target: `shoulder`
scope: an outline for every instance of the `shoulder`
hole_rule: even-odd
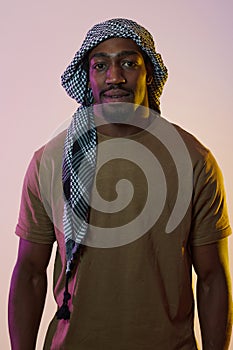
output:
[[[178,132],[182,138],[191,155],[195,159],[201,158],[205,157],[204,158],[208,157],[208,156],[210,152],[209,148],[208,148],[195,136],[189,132],[178,125],[174,124],[172,124]]]
[[[192,181],[193,185],[192,202],[192,220],[191,237],[190,241],[192,246],[199,246],[209,244],[217,241],[228,236],[231,232],[228,216],[224,185],[224,181],[221,170],[214,156],[210,150],[198,140],[195,136],[175,124],[174,126],[182,138],[189,152],[193,166],[193,177]]]
[[[53,167],[56,165],[60,166],[62,162],[62,159],[64,144],[67,130],[64,130],[45,144],[35,151],[33,155],[30,163],[29,166],[30,169],[35,172],[39,172],[40,167],[45,167],[47,168],[52,166]]]
[[[54,241],[54,223],[59,227],[57,223],[58,221],[57,216],[62,217],[62,211],[59,207],[63,208],[62,195],[62,184],[61,180],[62,174],[62,163],[63,147],[66,134],[66,130],[65,130],[34,152],[34,154],[29,164],[24,180],[21,199],[21,203],[19,219],[16,232],[20,237],[39,243],[50,243]]]
[[[204,168],[207,173],[212,169],[215,169],[215,171],[220,172],[220,170],[216,159],[211,150],[206,146],[195,136],[189,132],[179,126],[175,124],[172,124],[176,129],[182,138],[189,152],[193,165],[194,172],[197,174],[201,172]]]
[[[66,130],[65,130],[59,134],[38,149],[34,153],[29,164],[25,175],[24,182],[24,187],[33,189],[37,194],[40,191],[35,189],[39,189],[41,180],[47,180],[52,178],[54,174],[60,174],[61,172],[62,162],[63,148],[66,135]]]
[[[64,145],[67,130],[65,130],[60,133],[54,137],[45,144],[35,151],[33,157],[35,161],[39,162],[43,159],[50,159],[50,160],[58,158],[62,156]]]

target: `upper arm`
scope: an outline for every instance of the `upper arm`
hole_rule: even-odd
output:
[[[194,183],[192,203],[192,223],[190,244],[195,246],[198,251],[202,252],[204,249],[211,254],[211,250],[221,248],[226,244],[220,241],[231,234],[231,229],[229,221],[226,198],[223,178],[222,173],[215,159],[211,153],[209,152],[196,164],[194,172]],[[207,246],[213,244],[212,248]],[[214,243],[218,241],[220,243]]]
[[[41,180],[40,170],[42,166],[41,161],[43,150],[43,148],[35,153],[29,165],[24,178],[19,215],[18,222],[16,228],[16,233],[20,238],[25,240],[32,246],[34,246],[29,242],[36,242],[42,245],[42,251],[46,250],[44,246],[52,244],[56,240],[54,224],[54,219],[52,213],[52,203],[47,203],[42,193],[46,192],[49,195],[52,191],[52,185],[50,184],[53,178],[53,174],[49,168],[45,177],[48,184],[46,188],[42,187]],[[26,253],[24,245],[21,240],[19,248],[21,251],[21,243],[23,244],[22,248],[26,255]],[[32,247],[29,248],[32,250]]]
[[[200,246],[192,246],[192,260],[195,271],[198,277],[202,280],[206,281],[214,277],[219,274],[223,274],[224,276],[229,277],[229,272],[228,249],[228,241],[226,237],[214,243],[209,244]]]
[[[35,243],[21,238],[19,242],[18,256],[16,266],[19,268],[23,268],[23,270],[29,272],[27,273],[38,274],[45,273],[46,270],[49,262],[52,250],[52,244],[47,244]]]

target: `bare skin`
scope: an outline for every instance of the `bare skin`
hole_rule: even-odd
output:
[[[215,243],[199,247],[192,247],[192,257],[193,265],[198,276],[197,293],[198,310],[202,336],[203,350],[227,350],[230,339],[232,316],[231,291],[229,272],[227,238]],[[12,277],[9,301],[9,325],[12,350],[31,350],[35,349],[36,340],[44,305],[47,287],[46,271],[53,246],[35,243],[20,239],[18,258]],[[125,102],[148,107],[147,85],[150,81],[150,68],[145,65],[140,51],[131,39],[108,39],[96,47],[92,52],[89,58],[90,71],[89,69],[90,82],[96,105],[112,102]],[[120,123],[110,123],[98,129],[101,132],[113,136],[126,136],[138,131],[137,126],[128,125],[127,127]]]
[[[47,282],[46,269],[49,262],[52,249],[52,245],[39,244],[20,239],[18,256],[12,277],[9,299],[9,327],[12,350],[31,350],[35,349],[37,335],[43,310],[47,289]]]
[[[227,350],[229,346],[232,324],[232,303],[231,286],[229,268],[228,255],[227,238],[215,243],[198,247],[193,247],[192,252],[193,262],[194,268],[197,274],[197,300],[198,312],[200,323],[203,350]]]
[[[203,350],[227,350],[229,345],[231,332],[232,316],[231,291],[229,272],[227,248],[227,238],[216,243],[193,248],[192,253],[194,267],[198,277],[197,294],[199,316],[202,336]],[[31,350],[35,349],[36,340],[45,299],[47,287],[46,269],[51,255],[52,246],[29,242],[28,241],[20,239],[19,252],[17,261],[12,278],[9,302],[9,325],[12,350]]]
[[[141,129],[145,128],[148,124],[149,108],[140,109],[138,106],[149,107],[147,86],[151,81],[151,66],[145,63],[141,51],[134,41],[130,39],[118,38],[111,38],[101,43],[92,50],[89,56],[89,86],[91,87],[94,99],[94,111],[97,116],[97,126],[98,124],[98,118],[105,118],[108,123],[97,127],[98,131],[104,134],[115,137],[121,136],[123,137],[136,133]],[[122,123],[120,118],[123,116],[127,118]],[[101,113],[101,106],[107,113]],[[127,108],[128,106],[132,106],[132,111]],[[113,120],[107,118],[106,115],[109,115]],[[115,113],[115,119],[113,116]]]

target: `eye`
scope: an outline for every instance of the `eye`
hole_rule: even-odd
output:
[[[129,60],[125,61],[123,61],[122,64],[123,67],[129,68],[133,68],[137,66],[137,62]]]
[[[101,62],[97,62],[99,63],[95,63],[93,66],[93,69],[98,71],[102,71],[106,68],[106,64]]]

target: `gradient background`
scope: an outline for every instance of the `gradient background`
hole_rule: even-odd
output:
[[[88,29],[94,24],[107,18],[124,17],[134,19],[146,27],[153,35],[169,71],[169,77],[161,102],[163,115],[169,120],[180,125],[195,135],[212,150],[222,169],[225,180],[230,219],[233,224],[233,168],[232,159],[233,141],[232,128],[233,92],[232,88],[233,74],[232,64],[233,60],[233,23],[232,18],[233,4],[231,0],[197,0],[193,1],[175,0],[145,0],[140,3],[130,0],[125,1],[121,0],[106,2],[106,0],[80,2],[72,0],[63,1],[57,0],[37,1],[22,0],[5,2],[1,1],[0,21],[1,45],[1,62],[0,66],[1,82],[0,90],[1,126],[1,207],[0,298],[1,306],[0,329],[0,349],[10,349],[7,327],[7,302],[10,278],[16,257],[18,240],[14,233],[19,207],[22,183],[25,171],[33,152],[48,140],[62,122],[72,115],[76,108],[76,103],[67,97],[60,85],[60,76],[80,45]],[[55,308],[51,292],[49,292],[40,330],[37,349],[41,349],[44,335],[48,322]],[[50,264],[49,275],[49,291],[51,288],[52,264]],[[233,246],[233,241],[230,237],[230,253]],[[231,253],[231,270],[233,270],[233,257]]]

